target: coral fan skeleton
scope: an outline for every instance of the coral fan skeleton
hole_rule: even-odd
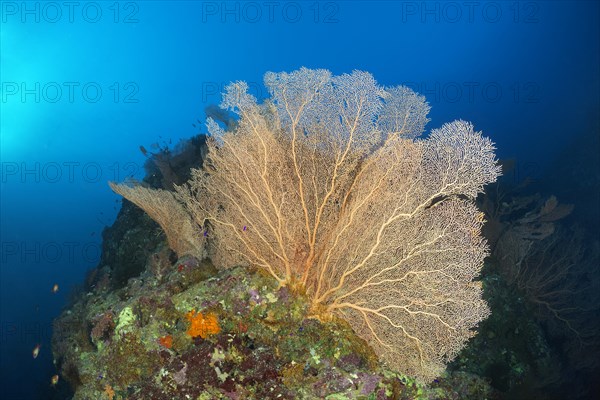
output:
[[[267,73],[264,81],[272,97],[260,105],[247,91],[247,83],[238,82],[228,85],[221,106],[237,114],[238,120],[233,129],[224,129],[209,117],[208,157],[202,169],[193,169],[191,179],[171,192],[111,184],[112,188],[146,210],[165,230],[170,246],[178,255],[191,254],[201,258],[207,254],[220,269],[246,264],[261,267],[282,285],[307,295],[311,303],[311,316],[324,320],[343,317],[389,366],[425,381],[435,379],[474,333],[473,328],[490,313],[486,303],[481,298],[481,285],[472,281],[478,275],[488,248],[480,233],[483,220],[473,201],[486,184],[495,181],[500,172],[492,142],[474,130],[470,123],[458,120],[433,130],[427,139],[419,139],[427,122],[429,107],[424,98],[404,86],[385,88],[378,85],[370,74],[361,71],[335,77],[328,71],[303,69],[290,73]]]

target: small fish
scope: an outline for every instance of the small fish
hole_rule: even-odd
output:
[[[58,284],[54,284],[52,288],[52,293],[57,293],[59,290],[59,286]]]
[[[159,143],[155,142],[156,143],[152,143],[151,146],[152,149],[158,149],[159,147]]]
[[[35,360],[38,357],[41,346],[40,344],[37,344],[32,351],[32,355]]]
[[[139,148],[143,155],[147,157],[147,153],[148,153],[144,146],[140,145]]]
[[[196,127],[196,125],[192,123],[192,125],[195,129]]]
[[[59,380],[59,376],[56,374],[51,377],[51,386],[56,386],[56,384],[57,384]]]
[[[95,234],[95,232],[91,232],[90,236],[94,236]]]

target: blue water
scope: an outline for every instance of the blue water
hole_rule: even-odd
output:
[[[102,227],[112,224],[120,206],[119,199],[108,187],[107,180],[121,181],[130,176],[142,179],[145,158],[139,147],[173,143],[201,132],[204,106],[220,102],[219,92],[229,81],[246,80],[258,97],[266,97],[261,78],[266,71],[290,71],[300,67],[327,68],[337,75],[357,69],[371,72],[381,85],[405,84],[426,96],[432,107],[428,129],[458,118],[470,121],[496,143],[499,157],[516,159],[515,181],[531,177],[550,194],[561,193],[587,213],[576,214],[588,223],[598,221],[598,207],[589,204],[590,193],[574,193],[573,181],[553,179],[553,167],[577,159],[579,150],[587,157],[600,157],[598,152],[585,152],[577,140],[584,134],[598,137],[600,102],[600,6],[595,1],[512,1],[480,2],[340,1],[214,2],[189,1],[77,2],[1,2],[0,47],[1,87],[0,142],[1,174],[0,392],[3,399],[63,398],[49,383],[55,373],[50,348],[52,321],[66,304],[70,293],[82,284],[86,272],[99,262]],[[38,342],[42,347],[36,360],[30,352]],[[59,284],[59,292],[52,293],[53,284]]]

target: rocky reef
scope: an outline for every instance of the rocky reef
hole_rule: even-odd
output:
[[[209,261],[184,258],[176,261],[164,275],[157,276],[150,266],[140,276],[130,279],[126,286],[112,291],[93,290],[85,294],[56,320],[53,349],[61,374],[73,387],[76,399],[354,399],[441,399],[492,398],[492,390],[483,378],[462,372],[450,374],[425,387],[380,365],[369,347],[342,321],[323,323],[315,319],[307,319],[308,303],[301,294],[291,293],[287,287],[278,288],[275,280],[260,271],[237,268],[219,272]]]

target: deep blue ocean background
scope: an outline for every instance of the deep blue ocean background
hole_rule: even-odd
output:
[[[219,92],[229,81],[246,80],[258,98],[266,97],[261,78],[266,71],[292,71],[300,67],[325,68],[338,75],[358,69],[371,72],[381,85],[405,84],[427,97],[431,107],[429,130],[458,118],[468,120],[496,143],[498,157],[516,160],[511,177],[516,183],[531,177],[535,189],[575,206],[572,217],[586,226],[591,241],[599,225],[598,185],[582,190],[579,180],[598,182],[600,99],[600,5],[594,1],[511,1],[477,2],[343,1],[250,2],[188,1],[76,2],[1,2],[0,47],[1,242],[0,295],[0,398],[5,399],[34,399],[57,398],[49,378],[56,373],[50,349],[52,322],[84,279],[85,273],[99,262],[102,229],[115,220],[121,199],[108,188],[107,181],[122,181],[128,177],[143,178],[145,157],[139,147],[173,145],[204,130],[204,107],[221,102]],[[42,345],[37,360],[30,354],[37,343]]]

